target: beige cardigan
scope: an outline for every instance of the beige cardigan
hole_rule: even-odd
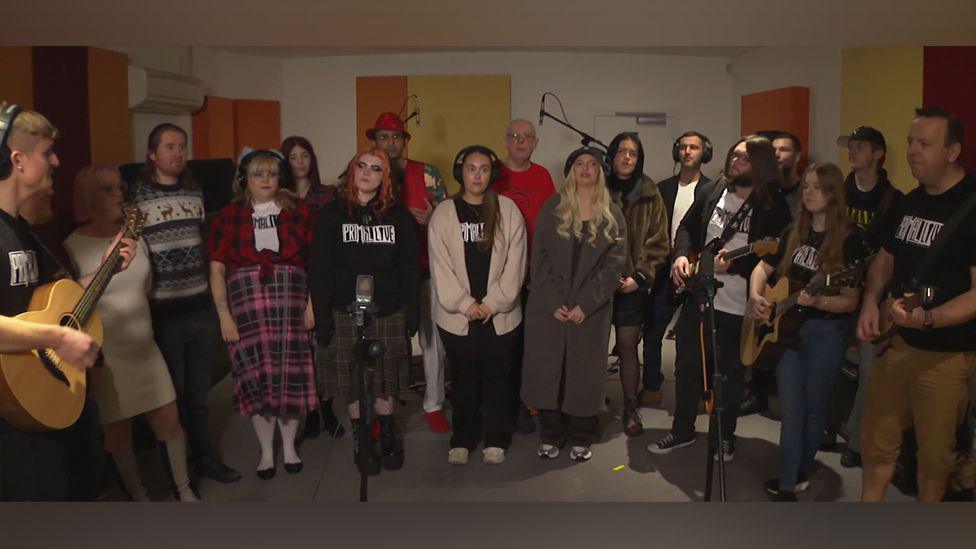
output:
[[[433,212],[428,227],[428,242],[432,282],[435,286],[437,298],[434,307],[434,320],[438,326],[455,335],[467,335],[469,322],[464,313],[476,301],[470,292],[470,285],[466,269],[464,246],[454,200],[449,199],[440,203]],[[525,227],[522,215],[513,201],[503,196],[498,196],[499,206],[499,223],[491,254],[486,295],[482,302],[495,312],[492,320],[497,335],[508,333],[514,329],[522,322],[521,291],[526,269],[526,246]]]

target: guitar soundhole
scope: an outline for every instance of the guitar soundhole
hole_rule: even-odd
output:
[[[81,329],[80,325],[77,320],[73,315],[67,314],[63,314],[59,320],[59,325],[65,327],[71,328],[77,330]]]
[[[58,367],[55,362],[57,359],[53,352],[49,349],[44,349],[37,353],[41,362],[51,375],[69,387],[70,387],[70,382],[64,374]]]

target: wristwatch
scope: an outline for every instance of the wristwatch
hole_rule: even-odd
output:
[[[933,316],[931,310],[926,309],[924,312],[924,319],[921,327],[922,331],[930,331],[934,329]]]

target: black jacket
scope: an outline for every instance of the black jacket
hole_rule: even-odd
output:
[[[680,223],[681,220],[673,220],[674,209],[680,176],[676,175],[658,183],[658,188],[664,200],[668,222],[668,235],[671,234],[673,223]],[[701,174],[694,193],[694,198],[697,200],[707,185],[713,181],[703,174]]]
[[[703,249],[711,216],[726,187],[725,179],[715,182],[711,182],[706,186],[702,186],[702,193],[698,195],[679,226],[675,234],[673,257],[688,256],[692,251],[699,252]],[[770,194],[771,204],[767,210],[760,209],[755,204],[754,195],[750,195],[749,202],[753,203],[748,240],[750,243],[765,237],[779,237],[782,231],[791,222],[791,215],[785,199],[776,191]],[[759,260],[754,254],[734,260],[728,271],[748,279]]]
[[[345,199],[339,199],[329,204],[321,211],[315,229],[309,260],[309,288],[314,310],[319,340],[323,342],[331,339],[331,310],[336,309],[342,312],[355,301],[355,288],[357,275],[372,275],[374,279],[374,303],[379,317],[390,315],[404,308],[407,331],[413,333],[419,327],[419,292],[420,288],[419,257],[415,221],[405,207],[395,204],[383,218],[379,218],[371,205],[361,206],[350,216]]]

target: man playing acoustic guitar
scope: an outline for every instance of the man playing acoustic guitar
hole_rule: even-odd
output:
[[[896,289],[890,315],[899,332],[871,370],[862,423],[863,501],[881,501],[893,477],[904,430],[914,424],[918,442],[918,500],[939,502],[946,489],[947,480],[955,464],[956,428],[962,418],[967,402],[967,382],[973,371],[976,346],[976,215],[975,203],[976,181],[958,162],[963,148],[963,124],[953,113],[941,108],[918,108],[908,136],[907,161],[920,186],[908,194],[899,207],[883,246],[869,271],[858,326],[858,336],[865,341],[879,336],[879,321],[882,316],[878,304],[887,286]],[[910,295],[928,287],[937,288],[931,305],[909,308]]]
[[[58,131],[44,116],[34,111],[22,111],[14,105],[0,104],[0,315],[11,317],[26,311],[34,289],[55,279],[63,270],[34,236],[17,211],[28,197],[52,187],[52,171],[60,164],[53,148]],[[68,481],[65,454],[68,439],[59,431],[30,433],[19,430],[0,417],[0,501],[19,500],[63,500],[67,497]],[[73,367],[83,369],[93,366],[99,348],[89,335],[64,327],[28,323],[0,317],[0,352],[15,352],[44,347],[52,349]],[[122,251],[121,269],[126,268],[132,257],[135,243],[128,239]],[[108,249],[113,249],[118,242],[118,237]],[[0,402],[0,411],[8,404]]]

